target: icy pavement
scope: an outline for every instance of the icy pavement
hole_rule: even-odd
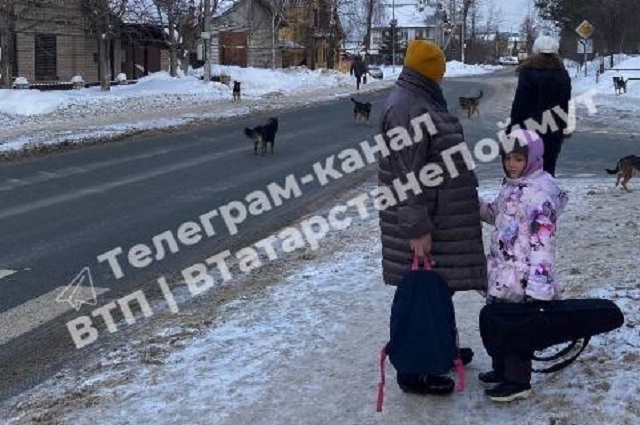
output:
[[[378,375],[378,354],[388,335],[388,313],[394,289],[382,285],[378,223],[374,211],[368,220],[357,220],[345,231],[329,234],[317,251],[295,252],[234,283],[255,288],[216,307],[215,293],[176,316],[168,314],[161,320],[148,321],[125,338],[26,393],[7,402],[0,412],[0,422],[13,425],[33,423],[62,424],[261,424],[373,424],[377,423],[430,424],[637,424],[640,420],[638,369],[640,341],[640,280],[637,270],[640,253],[640,196],[612,188],[614,178],[574,178],[559,180],[572,199],[559,224],[558,274],[568,297],[599,296],[613,299],[624,311],[627,321],[621,329],[595,338],[577,363],[555,375],[534,377],[534,394],[527,400],[507,405],[495,405],[485,398],[475,376],[490,366],[478,334],[477,318],[483,299],[474,292],[455,296],[462,341],[477,351],[474,361],[468,368],[468,385],[464,391],[443,399],[403,395],[394,383],[393,367],[388,368],[384,412],[373,412]],[[482,197],[495,195],[500,179],[482,181]],[[350,197],[373,188],[370,184],[345,196]]]

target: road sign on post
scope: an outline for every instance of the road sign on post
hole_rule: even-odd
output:
[[[594,27],[593,26],[589,21],[585,20],[574,30],[578,33],[580,37],[587,39],[591,37],[594,31]]]
[[[587,20],[583,20],[578,26],[575,30],[580,37],[578,44],[578,53],[582,52],[584,55],[584,62],[585,76],[587,76],[587,62],[588,58],[589,46],[591,44],[591,52],[593,49],[591,42],[592,41],[588,39],[593,35],[594,29],[593,25]]]

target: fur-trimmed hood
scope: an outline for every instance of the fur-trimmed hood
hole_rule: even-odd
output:
[[[558,55],[554,54],[535,54],[530,57],[521,64],[518,68],[519,71],[525,68],[537,69],[554,70],[564,70],[565,68],[562,58]]]

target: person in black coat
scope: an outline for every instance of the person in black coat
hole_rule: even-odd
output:
[[[357,86],[357,90],[359,90],[362,81],[362,77],[368,72],[365,63],[359,55],[356,55],[351,65],[350,71],[350,75],[354,76],[355,74]]]
[[[523,129],[527,128],[526,120],[532,119],[539,124],[543,123],[543,113],[559,106],[567,115],[569,110],[569,103],[571,96],[571,80],[562,60],[558,54],[559,44],[557,40],[549,36],[540,36],[535,41],[533,47],[533,55],[520,66],[518,84],[511,112],[511,126],[519,125]],[[554,112],[552,115],[558,129],[557,131],[547,131],[543,133],[540,129],[528,128],[539,132],[544,142],[544,170],[555,176],[556,163],[561,150],[563,141],[566,136],[564,131],[567,127],[567,122]]]

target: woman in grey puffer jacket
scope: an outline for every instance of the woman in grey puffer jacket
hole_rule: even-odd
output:
[[[457,117],[448,113],[447,106],[440,85],[446,66],[444,54],[436,45],[423,40],[410,42],[405,59],[405,66],[382,111],[381,133],[386,134],[390,129],[400,126],[412,133],[412,119],[428,113],[437,130],[435,135],[429,135],[425,128],[423,140],[379,160],[379,184],[393,188],[393,181],[399,178],[404,181],[407,172],[414,172],[417,178],[421,169],[428,164],[438,164],[444,170],[442,183],[429,187],[422,186],[422,193],[415,195],[409,191],[407,200],[380,212],[380,222],[382,235],[383,275],[386,284],[397,285],[410,268],[414,250],[421,256],[432,260],[436,271],[446,280],[452,291],[471,290],[486,290],[487,276],[477,190],[478,183],[475,173],[467,168],[461,154],[452,155],[459,176],[453,178],[448,174],[443,152],[464,143],[463,129]]]

